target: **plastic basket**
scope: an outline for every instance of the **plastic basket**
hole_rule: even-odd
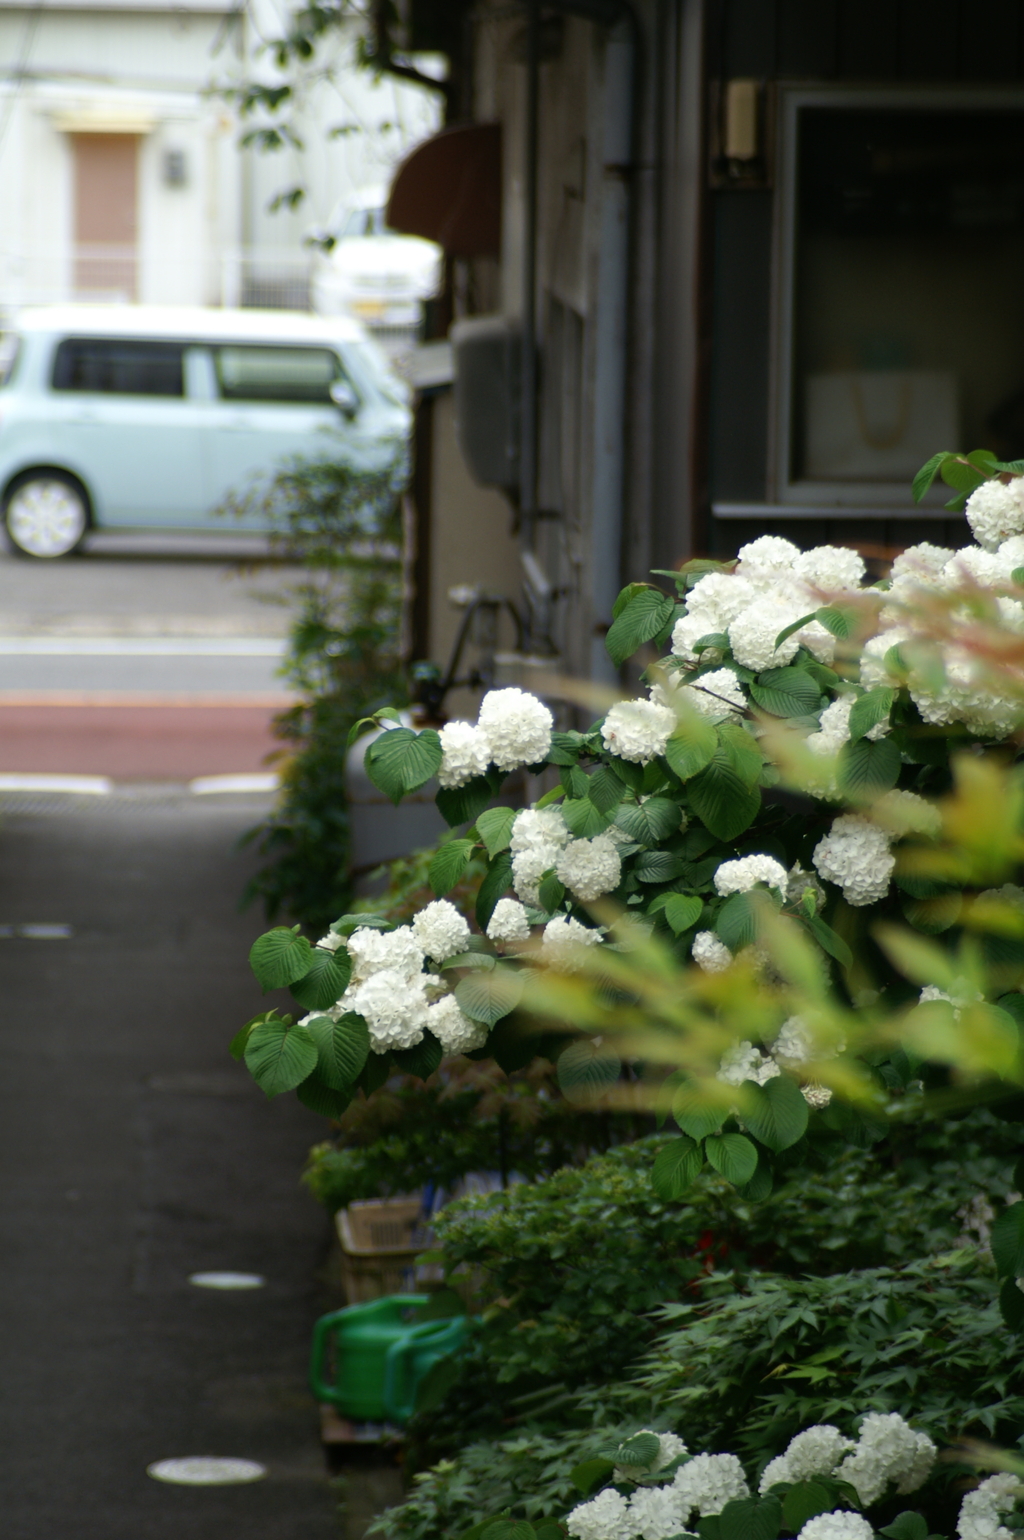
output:
[[[343,1251],[353,1256],[412,1251],[423,1248],[416,1245],[415,1232],[421,1219],[422,1199],[417,1195],[356,1202],[338,1213],[336,1222]]]

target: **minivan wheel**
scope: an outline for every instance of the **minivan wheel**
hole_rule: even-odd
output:
[[[34,472],[20,477],[12,485],[4,501],[4,520],[7,532],[17,551],[34,557],[48,559],[70,554],[79,546],[89,526],[89,515],[84,490],[70,477],[57,472]]]

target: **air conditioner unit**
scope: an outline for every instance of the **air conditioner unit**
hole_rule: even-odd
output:
[[[462,320],[451,326],[450,337],[453,352],[455,425],[460,450],[474,479],[482,485],[514,493],[519,485],[520,403],[520,339],[518,323],[501,316],[486,316]]]

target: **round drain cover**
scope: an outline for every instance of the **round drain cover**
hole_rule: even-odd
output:
[[[267,1475],[266,1468],[257,1462],[238,1458],[198,1457],[186,1457],[161,1460],[149,1465],[146,1472],[153,1478],[164,1482],[188,1485],[218,1485],[247,1483],[259,1480]]]
[[[189,1282],[198,1287],[210,1289],[231,1290],[257,1289],[263,1287],[266,1281],[263,1276],[253,1273],[226,1271],[196,1272],[189,1276]]]

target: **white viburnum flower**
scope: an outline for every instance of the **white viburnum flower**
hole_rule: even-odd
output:
[[[763,1054],[748,1041],[741,1041],[728,1050],[721,1061],[716,1078],[729,1085],[738,1086],[748,1081],[761,1085],[781,1074],[779,1066],[771,1056]]]
[[[899,679],[890,674],[885,665],[885,657],[891,649],[899,647],[911,639],[911,631],[904,626],[892,626],[868,639],[862,651],[860,661],[860,683],[866,691],[881,685],[899,685]]]
[[[505,943],[529,940],[531,932],[526,909],[522,903],[510,898],[503,898],[498,900],[486,929],[486,933],[489,939],[497,943]]]
[[[678,725],[675,713],[667,707],[650,700],[637,699],[617,703],[609,710],[602,726],[602,739],[606,749],[624,760],[645,765],[664,752],[668,740]]]
[[[328,932],[317,941],[316,946],[331,953],[335,952],[345,945],[345,940],[343,936],[333,930]]]
[[[470,927],[456,906],[446,899],[438,899],[429,904],[415,915],[412,921],[412,929],[426,957],[439,964],[466,950],[470,937]]]
[[[826,894],[815,873],[804,870],[799,863],[795,863],[788,873],[786,893],[786,901],[788,905],[795,907],[801,904],[805,893],[809,891],[816,896],[816,909],[820,910],[825,901]]]
[[[855,590],[860,587],[866,572],[865,562],[858,552],[850,549],[825,545],[800,553],[793,559],[792,569],[807,585],[826,593]]]
[[[907,548],[894,559],[890,574],[891,581],[910,579],[932,584],[955,553],[949,549],[936,546],[927,542],[922,542]]]
[[[719,1514],[729,1501],[750,1496],[749,1489],[740,1461],[732,1454],[699,1454],[679,1469],[673,1478],[672,1489],[682,1501],[686,1522],[695,1511],[700,1517]]]
[[[581,949],[600,944],[602,937],[599,931],[586,927],[574,918],[563,916],[556,916],[547,923],[542,934],[541,957],[546,964],[560,971],[567,972],[577,971],[581,965]]]
[[[755,854],[723,862],[716,870],[714,876],[715,891],[721,896],[750,891],[761,883],[778,891],[781,896],[785,894],[788,882],[788,875],[785,868],[771,856]]]
[[[1011,1472],[1001,1472],[983,1479],[976,1488],[965,1495],[961,1504],[957,1525],[957,1533],[961,1540],[1014,1540],[1016,1527],[1012,1530],[999,1523],[1000,1516],[1010,1513],[1024,1494],[1024,1484]]]
[[[615,839],[605,833],[590,839],[574,840],[564,847],[557,860],[555,869],[558,879],[581,902],[590,902],[612,891],[618,886],[621,875],[621,860]]]
[[[560,851],[556,848],[533,848],[515,853],[512,859],[512,885],[519,899],[532,907],[540,907],[540,885],[546,873],[554,869]]]
[[[812,855],[813,864],[822,877],[840,887],[848,903],[854,907],[863,907],[879,901],[887,894],[895,862],[886,833],[867,819],[854,815],[841,815],[833,821],[829,834],[820,839]]]
[[[776,646],[776,639],[781,632],[806,612],[799,606],[782,602],[765,595],[731,622],[727,632],[733,656],[738,663],[757,672],[785,665],[792,661],[800,646],[799,638],[793,634]]]
[[[349,986],[340,1003],[344,1009],[358,1013],[366,1020],[373,1052],[382,1053],[389,1050],[413,1047],[421,1041],[427,1022],[428,1004],[423,983],[398,970],[386,968],[375,972],[353,987]]]
[[[410,979],[421,972],[425,959],[424,951],[410,926],[403,926],[395,930],[387,932],[368,927],[358,927],[348,939],[348,948],[352,961],[351,984],[357,984],[383,970],[395,971]]]
[[[438,772],[439,785],[445,789],[456,789],[486,772],[491,760],[491,748],[488,738],[478,727],[462,721],[453,721],[440,728],[439,733],[442,749],[442,759]]]
[[[634,1492],[629,1499],[629,1521],[632,1527],[629,1534],[637,1536],[642,1540],[661,1540],[684,1533],[684,1510],[682,1497],[670,1485],[659,1487],[644,1487]]]
[[[698,655],[695,651],[696,644],[707,636],[724,634],[725,627],[718,628],[712,621],[707,611],[702,610],[679,618],[673,628],[670,647],[672,654],[691,663],[697,661]],[[719,661],[721,657],[721,648],[708,646],[700,655],[701,662]]]
[[[579,1505],[570,1512],[565,1522],[570,1535],[579,1540],[635,1540],[636,1530],[630,1515],[626,1498],[609,1486],[590,1501]]]
[[[560,852],[572,837],[558,808],[526,809],[517,814],[512,826],[511,841],[513,887],[521,901],[539,907],[539,885],[545,873],[554,869]]]
[[[968,498],[965,511],[967,520],[977,542],[987,550],[994,551],[1009,538],[1024,533],[1024,478],[1015,476],[1007,485],[997,479],[984,481]]]
[[[714,932],[706,930],[695,933],[691,949],[692,960],[704,971],[710,973],[724,972],[733,962],[733,954],[717,936]]]
[[[844,1459],[835,1472],[837,1477],[853,1484],[864,1507],[869,1506],[881,1498],[890,1482],[894,1483],[899,1494],[906,1494],[919,1488],[928,1477],[938,1453],[927,1434],[915,1432],[898,1413],[869,1413],[863,1420],[855,1448]]]
[[[943,585],[951,590],[961,589],[976,585],[987,588],[1008,584],[1009,573],[1004,562],[997,553],[985,550],[975,545],[955,551],[940,575]]]
[[[792,1439],[783,1454],[770,1461],[760,1478],[759,1492],[764,1495],[774,1484],[784,1482],[793,1483],[809,1480],[819,1476],[830,1476],[844,1455],[855,1447],[855,1442],[844,1435],[832,1424],[812,1426]]]
[[[953,1007],[953,1019],[958,1022],[965,1007],[981,1002],[984,997],[965,979],[961,977],[952,981],[951,994],[935,986],[929,985],[922,987],[917,1004],[925,1004],[940,1001],[948,1003]]]
[[[688,616],[701,616],[705,623],[706,635],[723,632],[731,620],[756,600],[757,590],[743,578],[734,574],[713,572],[705,575],[688,591],[685,602]]]
[[[766,573],[790,573],[801,553],[798,547],[780,536],[764,535],[739,548],[736,571],[738,575],[749,579],[753,575],[761,576]]]
[[[550,749],[554,720],[552,712],[536,697],[516,687],[489,691],[483,698],[478,715],[478,727],[489,743],[491,757],[498,768],[507,772],[525,765],[538,764],[545,759]]]
[[[849,719],[857,697],[851,694],[839,696],[823,710],[819,719],[819,731],[807,737],[807,746],[813,753],[823,756],[834,756],[850,739]],[[890,731],[889,719],[884,719],[869,730],[865,736],[871,741],[877,741]]]
[[[874,1540],[875,1532],[871,1523],[860,1514],[847,1510],[835,1510],[829,1513],[819,1514],[807,1521],[799,1532],[798,1540]]]
[[[425,1025],[439,1040],[446,1054],[450,1055],[471,1052],[484,1046],[488,1036],[488,1029],[486,1025],[476,1022],[464,1015],[453,995],[449,994],[427,1007]]]
[[[710,671],[693,679],[673,694],[684,703],[708,718],[718,718],[745,711],[747,703],[742,684],[731,669],[723,668]],[[655,686],[650,694],[661,703],[671,707],[672,701],[661,687]]]

